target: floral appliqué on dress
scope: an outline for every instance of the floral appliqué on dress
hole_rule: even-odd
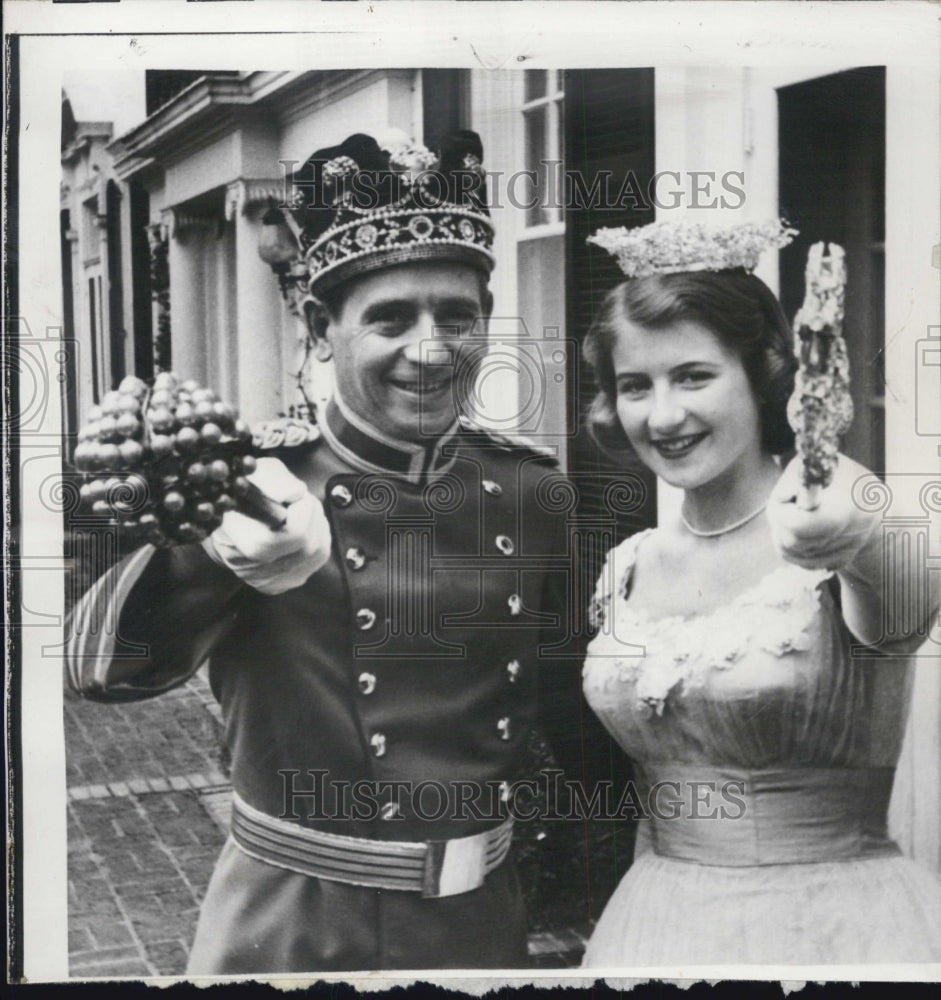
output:
[[[590,621],[598,633],[589,645],[583,673],[586,679],[591,672],[593,684],[608,692],[626,682],[634,685],[637,699],[652,712],[662,716],[668,698],[705,684],[711,671],[729,669],[740,660],[748,648],[756,645],[777,656],[809,648],[806,630],[820,606],[819,585],[833,574],[827,570],[808,571],[791,564],[781,565],[729,603],[706,614],[652,618],[644,610],[630,607],[627,597],[639,545],[654,529],[649,529],[626,540],[608,553],[589,611]],[[677,635],[682,633],[682,649],[677,646]]]

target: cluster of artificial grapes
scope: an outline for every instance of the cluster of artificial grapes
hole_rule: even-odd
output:
[[[191,380],[181,382],[171,371],[158,374],[151,390],[143,380],[129,375],[89,413],[87,424],[82,428],[74,455],[75,467],[87,477],[81,488],[82,503],[94,513],[117,518],[124,532],[164,546],[202,540],[219,525],[222,515],[250,490],[246,476],[255,470],[255,460],[249,453],[252,435],[246,424],[212,391]]]

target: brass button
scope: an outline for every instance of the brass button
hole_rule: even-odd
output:
[[[351,570],[358,571],[362,569],[366,563],[366,554],[361,548],[353,546],[347,549],[345,556],[346,563]]]
[[[508,556],[512,555],[515,550],[514,542],[507,535],[497,535],[495,541],[496,547],[503,555]]]
[[[357,626],[360,630],[365,631],[369,630],[374,626],[376,619],[376,614],[370,609],[364,608],[356,611],[356,620]]]
[[[503,488],[493,480],[485,479],[482,483],[483,490],[488,494],[495,497],[501,496],[503,492]]]
[[[501,739],[507,741],[511,739],[511,721],[509,717],[503,717],[498,721],[497,726]]]
[[[337,484],[330,490],[330,496],[333,503],[336,507],[343,508],[348,507],[352,501],[352,495],[349,489],[344,484]]]
[[[517,659],[513,659],[508,663],[506,668],[509,680],[512,684],[516,681],[521,669],[521,665]]]
[[[513,616],[518,616],[522,609],[522,601],[518,594],[511,594],[507,601],[510,613]]]
[[[375,757],[383,757],[386,752],[386,738],[384,734],[380,733],[374,733],[370,740],[370,744],[373,750]]]
[[[387,802],[382,805],[379,815],[381,819],[387,821],[396,818],[399,814],[399,805],[395,802]]]
[[[377,679],[374,674],[367,672],[362,672],[358,678],[358,685],[362,694],[369,695],[375,690]]]

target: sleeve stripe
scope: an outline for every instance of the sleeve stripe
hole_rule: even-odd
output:
[[[115,649],[123,604],[156,550],[153,546],[147,545],[131,555],[122,563],[112,568],[86,592],[72,618],[72,633],[68,639],[69,677],[74,689],[81,692],[92,683],[97,687],[105,686]]]

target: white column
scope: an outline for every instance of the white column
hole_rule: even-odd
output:
[[[171,227],[168,254],[170,285],[171,358],[173,371],[184,379],[192,378],[204,385],[207,381],[204,319],[204,306],[200,227],[193,220],[177,216]]]
[[[241,416],[250,423],[272,419],[285,408],[282,387],[283,363],[281,299],[277,280],[269,267],[259,258],[257,250],[261,217],[265,206],[254,202],[243,203],[235,209],[236,299],[238,390],[237,404]]]

